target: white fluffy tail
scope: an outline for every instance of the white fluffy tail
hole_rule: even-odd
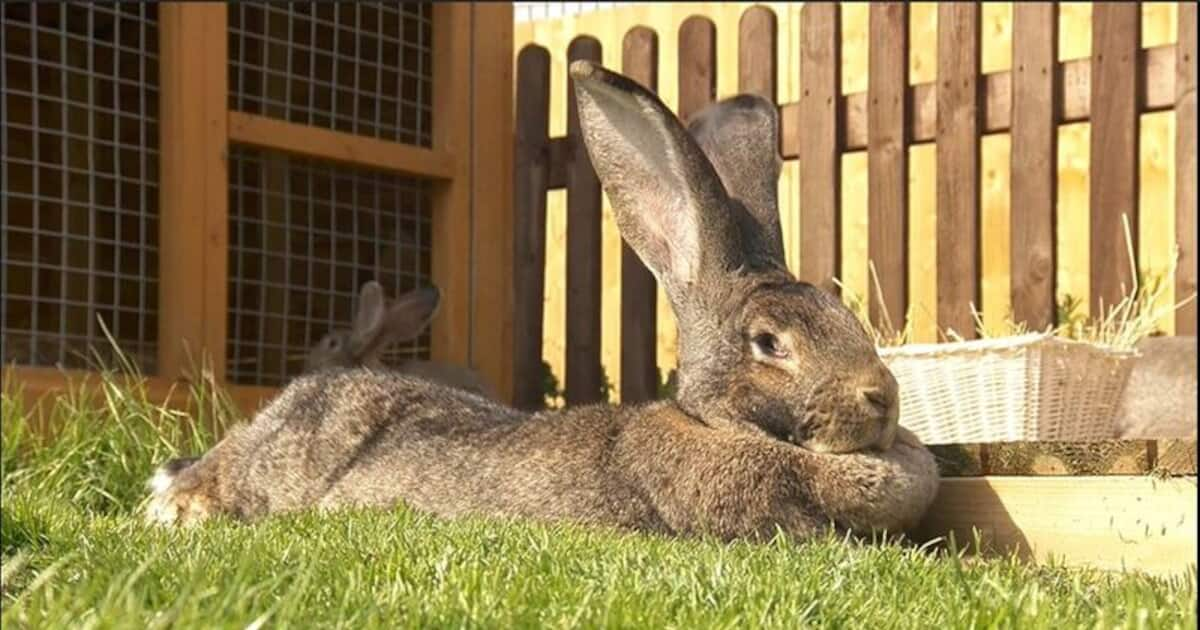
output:
[[[188,457],[186,458],[178,458],[167,461],[158,468],[147,482],[147,486],[153,495],[163,495],[171,486],[178,474],[198,461],[198,457]]]

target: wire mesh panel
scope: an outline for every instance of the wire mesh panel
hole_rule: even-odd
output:
[[[423,146],[431,145],[431,47],[432,3],[381,3],[359,2],[327,3],[278,3],[242,2],[229,5],[230,109],[346,132]]]
[[[4,363],[87,367],[92,346],[108,361],[110,347],[96,318],[101,318],[123,350],[150,372],[154,370],[157,329],[158,153],[158,49],[157,6],[146,3],[95,4],[4,3],[2,22],[4,43],[1,82],[3,97],[3,247],[0,251],[0,314]]]
[[[429,285],[431,218],[428,182],[378,171],[364,170],[240,146],[231,150],[229,335],[227,376],[233,383],[277,386],[302,371],[304,353],[331,329],[350,327],[358,289],[369,280],[381,282],[391,299],[417,287]],[[428,357],[429,339],[427,329],[413,342],[394,348],[384,361],[392,363],[403,357]]]

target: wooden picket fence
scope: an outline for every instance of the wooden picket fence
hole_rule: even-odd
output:
[[[1051,3],[1016,3],[1013,7],[1013,70],[983,75],[980,70],[980,6],[969,2],[938,5],[937,81],[909,85],[909,9],[904,3],[873,3],[870,7],[868,91],[841,94],[840,8],[834,3],[805,4],[800,17],[800,100],[780,104],[782,158],[799,161],[799,278],[818,284],[839,276],[842,153],[866,149],[869,165],[868,254],[877,272],[882,304],[871,293],[869,315],[878,322],[885,311],[894,318],[908,311],[908,148],[914,144],[937,143],[937,325],[970,337],[975,328],[970,305],[980,305],[980,141],[985,134],[1011,133],[1012,304],[1014,319],[1038,329],[1055,322],[1057,127],[1090,121],[1090,312],[1115,303],[1133,282],[1125,252],[1124,215],[1138,240],[1138,126],[1141,113],[1176,110],[1176,231],[1179,250],[1175,296],[1188,296],[1196,290],[1196,7],[1179,3],[1177,44],[1140,48],[1141,7],[1135,3],[1094,4],[1091,58],[1058,62],[1058,9]],[[548,137],[551,52],[531,43],[518,54],[514,178],[514,404],[530,409],[542,405],[542,349],[547,190],[567,189],[565,400],[572,405],[601,398],[601,188],[585,152],[569,82],[567,135]],[[656,289],[653,278],[627,246],[621,248],[621,394],[626,403],[655,398],[658,382],[655,357]],[[713,101],[716,93],[716,24],[694,15],[679,27],[679,116],[684,120]],[[776,101],[777,16],[765,6],[746,9],[739,22],[738,89]],[[620,71],[656,91],[659,47],[656,32],[640,25],[624,34]],[[600,42],[581,34],[566,49],[567,60],[601,60]],[[1195,303],[1176,310],[1176,334],[1196,333]]]

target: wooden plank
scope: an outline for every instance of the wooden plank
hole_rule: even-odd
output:
[[[1127,257],[1125,223],[1127,217],[1132,244],[1136,248],[1138,241],[1138,143],[1139,131],[1136,52],[1139,45],[1141,7],[1136,4],[1106,2],[1093,4],[1093,37],[1091,63],[1091,111],[1089,200],[1090,208],[1090,314],[1097,316],[1120,301],[1136,280]]]
[[[1161,480],[1146,476],[1034,478],[993,476],[943,480],[936,499],[913,538],[924,540],[953,535],[960,548],[970,548],[974,541],[973,528],[979,531],[984,551],[1005,553],[1011,551],[1026,559],[1044,563],[1051,555],[1071,566],[1086,566],[1106,570],[1136,570],[1158,575],[1177,575],[1194,569],[1197,550],[1196,477]]]
[[[1050,3],[1021,3],[1013,6],[1013,61],[1010,230],[1011,238],[1011,281],[1013,319],[1035,330],[1043,330],[1055,324],[1055,277],[1057,268],[1055,248],[1057,161],[1057,132],[1054,103],[1057,54],[1057,5]]]
[[[739,21],[738,58],[738,93],[755,94],[764,97],[773,103],[777,102],[777,23],[775,13],[768,7],[757,5],[745,10]]]
[[[432,216],[431,273],[433,282],[442,292],[441,306],[431,325],[431,357],[435,360],[461,365],[470,364],[470,302],[472,198],[471,191],[471,99],[462,78],[471,76],[471,28],[472,8],[469,3],[438,3],[433,6],[432,109],[438,114],[433,117],[432,142],[434,150],[452,156],[450,178],[436,182],[432,194]]]
[[[983,309],[979,300],[980,254],[979,235],[980,213],[980,132],[977,91],[981,47],[979,6],[971,3],[943,3],[938,5],[937,178],[937,321],[939,328],[953,330],[967,340],[976,336],[976,327],[971,308]]]
[[[211,369],[219,382],[224,380],[227,304],[227,257],[228,203],[226,103],[227,85],[227,7],[223,4],[165,3],[160,14],[161,41],[160,62],[160,180],[158,344],[158,375],[173,379],[192,373],[195,359]]]
[[[518,56],[517,67],[515,156],[513,196],[513,234],[514,252],[513,405],[523,409],[538,409],[544,404],[542,381],[543,308],[545,267],[546,193],[550,81],[550,56],[545,48],[531,44],[522,49]]]
[[[1195,439],[1162,439],[1155,442],[1155,452],[1154,473],[1176,476],[1195,476],[1197,472],[1197,443]]]
[[[568,406],[601,401],[601,230],[602,212],[600,183],[590,163],[580,127],[572,80],[568,80],[568,109],[567,137],[569,141],[567,192],[567,254],[566,345],[564,398]],[[599,41],[589,36],[578,36],[568,46],[568,62],[584,59],[600,63],[602,54]]]
[[[907,115],[906,90],[908,83],[908,8],[906,3],[873,3],[869,10],[869,71],[868,96],[871,105],[868,109],[868,254],[877,274],[882,300],[876,290],[869,291],[869,315],[872,322],[880,329],[900,329],[906,316],[908,295],[907,276],[908,217],[907,202]]]
[[[1137,62],[1142,69],[1137,78],[1138,95],[1142,113],[1166,111],[1176,107],[1176,45],[1166,45],[1140,50]],[[1057,77],[1055,99],[1061,105],[1056,115],[1059,124],[1089,121],[1091,110],[1091,75],[1090,60],[1083,59],[1056,63]],[[1011,128],[1012,82],[1010,73],[1006,71],[986,74],[982,79],[980,102],[983,109],[982,128],[985,134],[1009,132]],[[908,131],[911,145],[933,141],[936,136],[936,83],[922,83],[906,88],[906,102],[910,112]],[[840,142],[846,152],[867,149],[869,142],[868,93],[859,92],[840,96],[840,107],[845,121]],[[800,141],[795,129],[799,120],[794,118],[799,102],[781,105],[782,151],[786,160],[798,157]]]
[[[562,189],[566,187],[567,177],[567,156],[569,152],[569,144],[566,136],[551,138],[546,149],[547,155],[547,185],[549,189]]]
[[[1175,69],[1175,123],[1176,127],[1175,158],[1176,205],[1175,220],[1176,239],[1179,249],[1179,258],[1175,276],[1175,300],[1183,300],[1197,291],[1197,179],[1193,176],[1197,171],[1197,105],[1196,101],[1197,69],[1195,56],[1197,49],[1197,12],[1195,4],[1181,2],[1178,6],[1178,39]],[[1175,335],[1195,335],[1197,331],[1197,306],[1194,300],[1175,311]]]
[[[841,246],[841,154],[839,144],[842,132],[839,104],[841,84],[840,61],[840,9],[835,3],[806,3],[800,11],[800,74],[801,90],[797,126],[792,129],[793,134],[803,133],[803,140],[799,145],[799,177],[800,279],[821,286],[833,286],[830,280],[840,276]]]
[[[474,51],[471,67],[472,119],[472,197],[475,206],[472,230],[474,279],[472,283],[471,354],[473,364],[505,402],[512,399],[513,312],[511,284],[513,276],[512,206],[513,202],[513,98],[513,20],[511,3],[474,3],[474,31],[471,38]]]
[[[1139,75],[1139,91],[1142,113],[1165,111],[1175,108],[1176,46],[1168,45],[1141,50],[1138,62],[1144,70]],[[1085,59],[1056,63],[1055,99],[1059,104],[1056,114],[1057,124],[1084,122],[1090,118],[1090,61]],[[1011,132],[1012,102],[1012,89],[1010,72],[987,73],[982,79],[982,129],[984,134]],[[910,145],[930,142],[936,138],[936,83],[925,83],[907,87],[905,102],[909,115],[908,130]],[[838,142],[844,152],[868,149],[868,92],[840,96],[838,110],[843,122]],[[800,101],[782,105],[780,109],[782,154],[785,159],[799,158],[802,133],[799,117]],[[548,182],[550,189],[564,188],[566,178],[562,159],[552,159]],[[551,139],[551,156],[565,156],[565,137]]]
[[[231,141],[355,166],[386,170],[405,175],[435,179],[449,179],[454,175],[455,157],[448,152],[289,122],[274,118],[235,111],[228,111],[229,136]]]
[[[80,370],[65,370],[37,367],[11,367],[4,370],[3,377],[6,391],[18,392],[21,397],[24,410],[42,418],[35,420],[35,429],[44,434],[52,433],[54,428],[47,423],[48,419],[44,417],[57,397],[82,393],[93,403],[99,406],[104,404],[99,373]],[[125,375],[115,375],[114,382],[128,388],[144,388],[146,399],[150,404],[188,412],[195,412],[189,381],[155,376],[136,378]],[[226,386],[226,393],[244,417],[249,418],[279,391],[275,387],[239,386]]]
[[[987,460],[984,466],[984,474],[1004,476],[1132,475],[1150,473],[1152,466],[1148,440],[1106,440],[1090,442],[1034,442],[996,443],[987,445]]]
[[[621,255],[621,371],[621,402],[633,403],[657,399],[658,374],[657,369],[657,287],[655,278],[628,244],[622,238]],[[651,29],[639,26],[629,30],[623,38],[622,59],[622,73],[652,91],[657,91],[658,77],[658,43],[656,33]]]
[[[702,16],[691,16],[681,23],[678,38],[678,117],[686,123],[692,115],[715,100],[716,90],[716,29],[712,21]]]

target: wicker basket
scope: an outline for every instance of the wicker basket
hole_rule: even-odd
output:
[[[1006,338],[939,344],[912,345],[880,349],[879,353],[899,381],[901,396],[901,423],[928,444],[955,444],[1020,441],[1091,441],[1115,437],[1114,420],[1136,353],[1067,340],[1040,333]]]

